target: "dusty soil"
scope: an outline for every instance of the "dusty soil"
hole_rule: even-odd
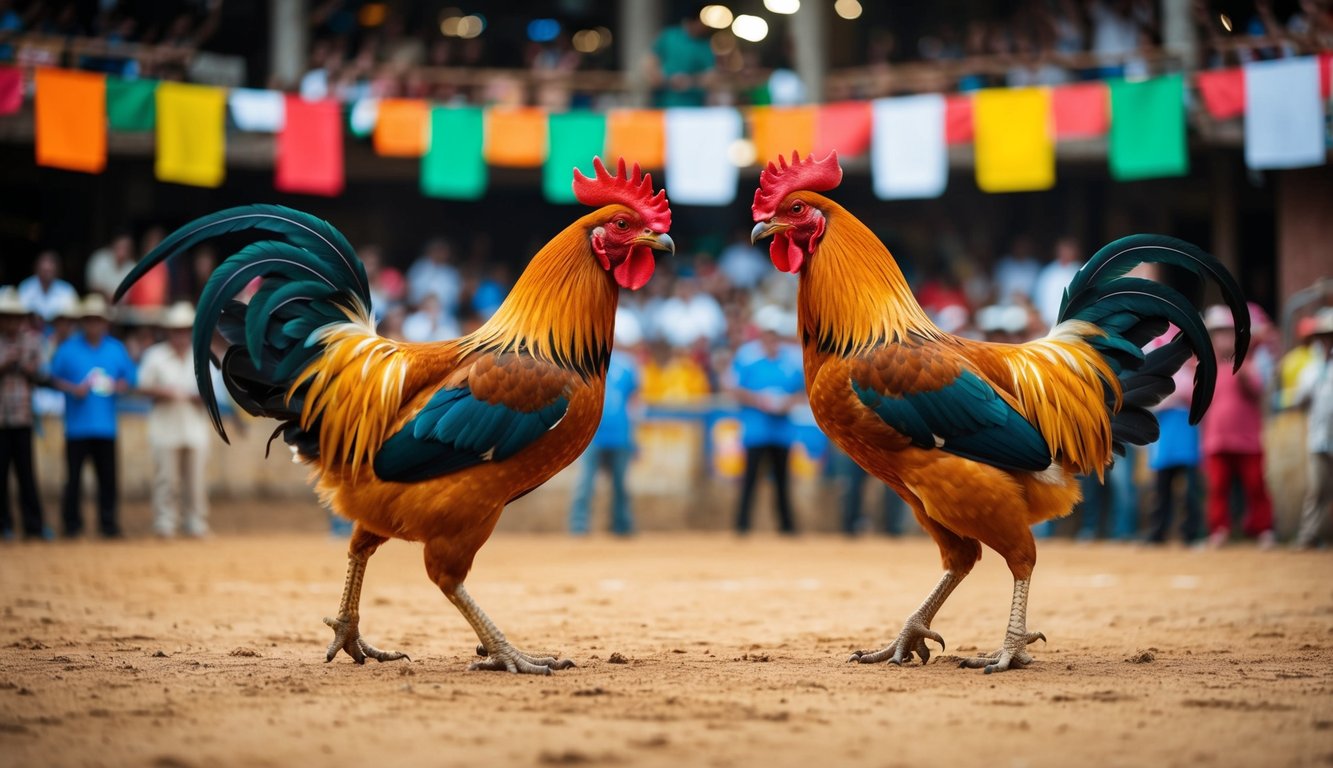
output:
[[[1333,558],[1327,553],[1260,552],[1239,546],[1215,552],[1053,542],[1043,546],[1034,582],[1030,626],[1049,636],[1029,669],[994,675],[956,668],[957,655],[999,646],[1012,589],[1008,571],[992,552],[954,595],[934,624],[950,644],[926,666],[847,665],[848,651],[886,642],[938,578],[938,558],[927,540],[648,535],[630,541],[499,535],[483,549],[468,586],[518,647],[572,657],[580,666],[545,678],[466,671],[476,641],[467,625],[425,579],[417,546],[391,541],[370,561],[361,626],[370,642],[411,653],[412,661],[357,666],[344,656],[322,663],[330,632],[319,619],[336,611],[345,567],[343,543],[320,534],[291,532],[185,541],[82,542],[0,546],[0,765],[284,766],[289,765],[701,765],[1048,766],[1093,765],[1333,765]]]

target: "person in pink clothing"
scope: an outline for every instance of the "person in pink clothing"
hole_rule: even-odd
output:
[[[1202,448],[1208,493],[1207,510],[1210,546],[1217,547],[1226,543],[1231,533],[1231,492],[1234,480],[1239,479],[1244,489],[1245,509],[1243,528],[1246,535],[1255,536],[1261,547],[1270,547],[1274,542],[1272,505],[1264,476],[1264,453],[1262,439],[1262,406],[1264,394],[1264,382],[1257,366],[1247,359],[1239,372],[1233,373],[1230,362],[1234,352],[1235,339],[1233,322],[1229,310],[1219,305],[1209,307],[1204,316],[1206,326],[1211,334],[1219,368],[1213,401],[1202,422]]]

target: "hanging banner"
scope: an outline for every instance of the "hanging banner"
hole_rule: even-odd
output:
[[[228,98],[228,106],[232,120],[239,130],[250,132],[276,133],[284,128],[286,96],[281,91],[249,89],[231,89]]]
[[[22,105],[23,97],[23,71],[17,67],[0,66],[0,115],[6,115],[13,114],[19,111]]]
[[[1238,117],[1244,113],[1245,105],[1245,92],[1244,71],[1238,67],[1218,70],[1204,71],[1198,73],[1196,82],[1206,110],[1212,118],[1223,120]]]
[[[665,184],[673,204],[692,205],[728,205],[736,199],[739,171],[729,154],[730,147],[742,137],[742,120],[736,109],[717,107],[713,108],[675,108],[666,110],[666,159]]]
[[[486,190],[488,177],[483,151],[484,139],[484,118],[482,109],[477,107],[438,107],[431,110],[429,149],[422,159],[421,188],[424,195],[443,199],[474,200],[480,198]]]
[[[1324,100],[1320,94],[1319,64],[1315,57],[1253,62],[1245,65],[1245,159],[1247,167],[1258,170],[1302,168],[1323,165],[1326,159]]]
[[[274,186],[278,191],[329,196],[339,196],[344,188],[344,140],[341,104],[335,100],[307,101],[295,95],[287,94],[284,109],[284,125],[276,140],[275,177]]]
[[[154,130],[156,123],[156,89],[158,84],[157,80],[129,80],[112,77],[107,80],[106,88],[107,116],[110,130],[120,132],[146,132]]]
[[[100,173],[105,169],[107,154],[106,82],[103,74],[50,68],[37,68],[35,75],[35,150],[37,165],[89,173]]]
[[[373,136],[373,146],[377,155],[388,157],[422,157],[426,152],[429,133],[429,103],[419,99],[381,99],[378,105],[378,114]]]
[[[1111,124],[1108,148],[1108,160],[1112,178],[1123,181],[1186,175],[1189,169],[1186,128],[1184,77],[1177,74],[1136,82],[1113,80],[1109,82],[1111,97]]]
[[[946,101],[939,93],[926,95],[879,99],[873,102],[874,139],[871,151],[871,169],[874,192],[881,200],[938,198],[946,190],[948,178],[948,160],[945,132]]]
[[[1054,132],[1057,139],[1085,139],[1105,136],[1109,128],[1109,91],[1103,82],[1090,82],[1057,87],[1052,89],[1052,107],[1054,123]]]
[[[1051,123],[1050,94],[1046,88],[1016,88],[1012,89],[985,89],[976,92],[974,104],[976,175],[978,186],[985,192],[1008,192],[1046,190],[1055,184],[1055,157]]]
[[[202,187],[219,187],[225,179],[225,123],[226,91],[220,88],[163,81],[157,89],[157,147],[155,173],[158,180]]]
[[[542,166],[547,154],[547,113],[539,108],[496,108],[487,109],[486,115],[485,156],[489,164],[501,167],[533,168]]]
[[[665,163],[665,128],[664,113],[659,110],[644,110],[614,109],[607,112],[606,159],[609,165],[622,157],[631,165],[637,161],[643,170],[661,170]]]
[[[757,162],[762,166],[782,156],[790,158],[792,151],[798,151],[804,156],[813,151],[816,131],[816,110],[812,107],[755,107],[749,110]]]
[[[865,154],[871,148],[873,123],[871,103],[862,101],[848,101],[828,104],[818,107],[814,146],[814,155],[820,159],[836,149],[840,157],[853,157]]]
[[[550,148],[543,169],[543,192],[547,201],[554,203],[576,203],[572,185],[572,170],[577,167],[585,176],[594,177],[593,158],[604,153],[606,140],[607,124],[605,116],[596,112],[579,111],[550,115],[548,128]],[[627,163],[631,168],[634,161],[627,158]]]

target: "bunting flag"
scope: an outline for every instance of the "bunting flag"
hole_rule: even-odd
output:
[[[156,120],[156,89],[158,84],[156,80],[130,80],[113,77],[107,79],[106,92],[107,116],[110,130],[122,132],[145,132],[154,130]]]
[[[289,94],[285,98],[283,128],[277,137],[274,186],[278,191],[329,196],[340,195],[344,188],[344,146],[341,104],[335,100],[305,101],[298,96]]]
[[[35,76],[36,97],[35,110],[35,141],[36,161],[38,165],[90,173],[100,173],[105,169],[107,152],[106,83],[104,74],[49,68],[37,68]]]
[[[501,167],[540,167],[547,156],[547,116],[545,111],[539,108],[497,108],[487,110],[486,118],[485,158],[489,164]]]
[[[975,136],[973,114],[973,96],[969,94],[946,95],[946,118],[945,133],[946,143],[950,145],[973,143]]]
[[[219,187],[225,178],[225,123],[226,91],[220,88],[163,81],[157,88],[157,148],[155,168],[156,176],[161,181],[204,187]]]
[[[600,113],[583,111],[549,115],[549,139],[550,147],[543,169],[543,191],[546,199],[553,203],[577,203],[572,186],[572,169],[577,168],[587,176],[594,177],[593,158],[604,153],[607,129],[606,117]],[[636,162],[627,158],[627,163]]]
[[[1327,100],[1333,97],[1333,52],[1324,51],[1318,54],[1320,86],[1320,94],[1323,99]]]
[[[762,166],[780,156],[790,157],[793,150],[799,150],[803,154],[809,154],[814,147],[816,130],[816,110],[811,107],[756,107],[749,110],[752,126],[752,135],[756,153],[756,160]]]
[[[742,121],[737,110],[724,107],[709,108],[675,108],[666,110],[666,153],[665,184],[673,204],[690,205],[729,205],[736,197],[739,172],[728,151],[742,137]]]
[[[488,178],[484,154],[484,118],[482,109],[477,107],[438,107],[431,110],[429,149],[422,159],[421,190],[427,196],[446,199],[473,200],[480,198],[486,190]]]
[[[349,128],[353,136],[363,139],[372,135],[375,129],[378,118],[379,99],[374,97],[360,98],[352,103],[348,116]]]
[[[1052,108],[1054,120],[1054,132],[1057,139],[1081,139],[1102,137],[1107,133],[1109,125],[1109,92],[1104,82],[1090,82],[1057,87],[1052,90]]]
[[[1016,88],[1012,89],[984,89],[976,92],[974,104],[976,175],[978,186],[985,192],[1006,192],[1042,190],[1051,188],[1055,182],[1055,156],[1051,122],[1050,93],[1046,88]]]
[[[233,122],[240,130],[250,132],[277,133],[284,128],[286,99],[282,92],[273,90],[243,89],[231,89],[228,99],[228,106]]]
[[[1253,62],[1245,65],[1245,116],[1244,147],[1246,166],[1252,169],[1287,169],[1324,165],[1326,156],[1324,103],[1320,93],[1319,64],[1314,56],[1291,59]]]
[[[1238,67],[1224,69],[1198,72],[1196,81],[1206,110],[1212,118],[1225,120],[1238,117],[1244,113],[1245,105],[1245,88],[1244,71]]]
[[[1108,161],[1112,177],[1121,181],[1184,175],[1188,173],[1189,165],[1186,130],[1184,76],[1174,74],[1144,81],[1130,82],[1118,79],[1109,82],[1111,97],[1111,124],[1108,151]]]
[[[644,169],[661,169],[665,162],[665,125],[663,112],[659,110],[612,109],[607,114],[606,158],[610,163],[623,156],[631,166],[635,161]]]
[[[848,101],[826,104],[818,109],[815,133],[814,150],[815,157],[823,157],[836,150],[842,158],[863,155],[870,149],[873,125],[871,104],[863,101]]]
[[[871,168],[874,192],[881,199],[910,199],[939,197],[946,189],[948,178],[948,158],[945,136],[946,100],[939,93],[905,97],[878,99],[873,102],[873,120],[874,138],[871,149]]]
[[[6,115],[13,114],[19,111],[22,105],[23,97],[23,71],[17,67],[0,66],[0,115]]]
[[[378,114],[373,136],[374,151],[379,155],[387,157],[421,157],[426,153],[429,134],[429,103],[419,99],[382,99],[378,105]]]

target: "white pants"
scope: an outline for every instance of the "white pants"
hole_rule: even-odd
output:
[[[1319,542],[1323,528],[1328,517],[1330,504],[1333,504],[1333,453],[1310,453],[1309,457],[1306,493],[1304,499],[1299,530],[1296,539],[1297,545],[1310,546]]]
[[[153,447],[154,475],[152,499],[155,532],[165,536],[174,535],[183,512],[184,530],[188,535],[201,536],[209,532],[207,520],[208,511],[204,468],[207,450],[200,447]]]

